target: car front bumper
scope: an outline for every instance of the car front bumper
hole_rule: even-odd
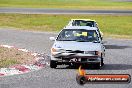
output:
[[[101,57],[96,55],[84,54],[77,53],[79,54],[72,53],[68,54],[70,53],[62,53],[64,54],[59,54],[51,55],[51,60],[57,61],[59,64],[59,62],[62,63],[71,63],[69,62],[74,63],[72,62],[77,63],[100,63],[101,61]]]

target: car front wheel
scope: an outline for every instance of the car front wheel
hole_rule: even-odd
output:
[[[100,69],[100,63],[97,63],[93,66],[95,66],[95,69]]]
[[[101,60],[101,68],[104,64],[103,58],[102,57]]]
[[[52,68],[56,68],[57,66],[57,62],[52,60],[50,60],[50,67]]]

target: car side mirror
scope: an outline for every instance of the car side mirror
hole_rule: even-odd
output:
[[[103,40],[103,37],[101,35],[101,40]]]
[[[55,41],[55,37],[51,37],[49,38],[51,41]]]

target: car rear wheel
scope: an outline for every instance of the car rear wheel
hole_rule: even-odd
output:
[[[56,68],[57,66],[57,62],[52,60],[50,60],[50,67],[52,68]]]

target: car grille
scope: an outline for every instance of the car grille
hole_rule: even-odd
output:
[[[95,51],[86,51],[74,50],[75,51],[71,50],[66,50],[66,53],[75,53],[76,55],[76,53],[89,54],[95,55]]]
[[[71,50],[66,50],[67,53],[84,53],[84,51],[76,50],[75,51]]]

